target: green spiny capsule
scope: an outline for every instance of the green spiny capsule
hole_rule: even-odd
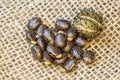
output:
[[[75,19],[74,23],[74,27],[76,27],[79,34],[80,34],[89,39],[91,39],[97,37],[101,32],[102,31],[101,26],[98,25],[92,21],[86,19],[78,18],[76,19]]]
[[[89,39],[95,38],[96,37],[101,33],[102,29],[101,24],[102,24],[102,20],[101,16],[94,11],[93,10],[89,10],[85,9],[86,10],[79,12],[81,13],[78,13],[74,20],[73,26],[76,28],[77,28],[78,33],[81,34],[85,37]]]
[[[86,8],[82,10],[81,9],[80,13],[78,13],[77,17],[80,18],[86,18],[94,21],[99,24],[102,24],[102,20],[103,21],[100,13],[99,15],[97,12],[94,12],[96,11],[91,8],[86,9],[88,8]]]

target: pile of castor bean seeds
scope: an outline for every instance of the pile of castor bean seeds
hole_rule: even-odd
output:
[[[54,64],[55,66],[59,65],[60,66],[65,70],[63,71],[69,72],[73,71],[78,63],[82,60],[87,64],[91,64],[94,60],[95,58],[94,53],[96,52],[89,50],[84,49],[84,48],[88,43],[89,42],[87,38],[91,36],[90,34],[85,34],[84,32],[86,31],[83,31],[84,34],[83,36],[80,31],[75,27],[73,27],[69,21],[61,19],[57,20],[55,24],[55,28],[49,28],[47,25],[43,24],[43,22],[40,18],[36,17],[29,20],[28,27],[27,25],[28,29],[26,32],[26,36],[30,45],[31,49],[31,53],[34,59],[39,61],[46,65]],[[90,25],[94,24],[93,26],[92,28],[91,27],[85,30],[92,31],[97,31],[97,26],[94,26],[95,25],[96,25],[93,21],[87,20],[89,18],[85,18],[87,19],[80,18],[82,20],[79,20],[79,17],[77,21],[79,21],[82,21],[82,23],[77,24],[78,23],[74,22],[75,26],[76,24],[79,28],[79,24],[81,25],[80,28],[84,23],[83,28],[84,26],[84,24],[86,27]],[[96,27],[95,30],[90,30],[90,29],[95,29],[93,28]],[[88,22],[89,24],[87,25],[86,23],[86,26],[85,23]],[[88,35],[87,37],[85,36],[84,35]],[[94,37],[93,35],[92,33],[92,37]],[[84,16],[83,14],[82,17]],[[93,22],[91,23],[89,22]],[[83,29],[82,27],[81,29]]]

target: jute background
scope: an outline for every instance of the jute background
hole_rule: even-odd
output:
[[[120,80],[120,0],[0,0],[0,80],[52,80]],[[54,24],[57,19],[66,19],[72,22],[73,22],[73,19],[76,15],[79,10],[85,8],[89,8],[89,7],[93,8],[96,12],[101,13],[104,19],[102,28],[104,29],[100,36],[91,42],[91,45],[89,49],[96,51],[96,58],[95,62],[91,65],[86,66],[82,61],[78,64],[78,68],[74,72],[70,73],[63,73],[61,67],[56,67],[52,65],[50,66],[43,65],[42,63],[33,60],[33,59],[30,54],[30,50],[29,45],[27,42],[25,35],[26,26],[28,22],[28,20],[35,16],[40,17],[46,22],[48,22],[50,27],[54,27]]]

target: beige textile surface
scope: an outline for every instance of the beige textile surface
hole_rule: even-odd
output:
[[[0,80],[53,80],[83,80],[120,80],[120,0],[0,0]],[[103,25],[104,30],[103,31],[99,37],[92,41],[91,45],[89,49],[96,51],[96,60],[92,65],[86,66],[82,61],[78,64],[78,68],[74,72],[70,73],[63,73],[61,67],[49,66],[44,65],[40,62],[34,61],[30,54],[29,44],[27,42],[25,37],[25,33],[26,27],[28,20],[35,16],[40,17],[45,21],[49,23],[50,27],[54,27],[54,24],[57,19],[65,19],[69,20],[73,23],[73,19],[78,11],[79,10],[85,8],[89,8],[90,7],[94,9],[99,13],[102,13],[104,18]]]

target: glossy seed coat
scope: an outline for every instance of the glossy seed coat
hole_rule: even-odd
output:
[[[82,59],[83,55],[83,51],[79,46],[75,46],[72,48],[71,55],[72,57],[78,61],[80,61]]]
[[[54,42],[54,36],[50,29],[45,29],[44,32],[43,37],[44,35],[45,40],[51,44],[55,43]]]
[[[64,30],[64,31],[68,30],[71,26],[70,22],[66,20],[57,20],[55,25],[56,29],[60,30]]]
[[[43,37],[42,36],[37,39],[37,43],[42,51],[45,51],[46,43]]]
[[[95,58],[95,54],[94,56],[95,52],[88,50],[84,52],[83,56],[83,60],[86,64],[90,64],[93,63],[93,62]]]
[[[73,70],[76,66],[76,61],[73,59],[69,59],[66,61],[65,62],[62,66],[65,70],[67,72],[69,72]]]
[[[48,54],[54,58],[61,58],[62,56],[61,51],[54,45],[50,45],[50,43],[47,47],[47,51],[50,53]]]
[[[86,39],[81,36],[78,36],[75,40],[75,44],[81,47],[85,47],[85,46],[87,43],[87,41],[85,40]]]
[[[50,53],[46,51],[45,50],[43,54],[42,61],[45,63],[43,64],[49,65],[53,62],[53,58],[48,54]]]
[[[35,33],[32,31],[26,31],[26,37],[28,41],[32,44],[36,44],[36,40],[37,40],[35,36]]]
[[[64,63],[68,58],[68,53],[63,53],[62,57],[58,59],[54,59],[54,63],[57,65],[60,65]]]
[[[44,30],[47,29],[47,26],[43,24],[41,24],[38,28],[36,32],[38,34],[36,35],[43,36]]]
[[[42,56],[42,52],[38,46],[36,45],[34,45],[31,49],[32,55],[34,59],[41,61]]]
[[[28,23],[28,29],[32,30],[36,30],[39,26],[41,23],[42,25],[42,22],[40,18],[34,17],[36,18],[32,18]]]
[[[77,35],[77,30],[74,28],[70,28],[67,32],[67,39],[68,41],[72,41]]]
[[[66,35],[62,34],[57,34],[55,38],[55,45],[58,47],[63,48],[66,44],[66,39],[67,39]]]
[[[63,51],[67,53],[71,51],[72,47],[74,46],[74,42],[72,41],[67,41],[66,45],[63,49]]]

